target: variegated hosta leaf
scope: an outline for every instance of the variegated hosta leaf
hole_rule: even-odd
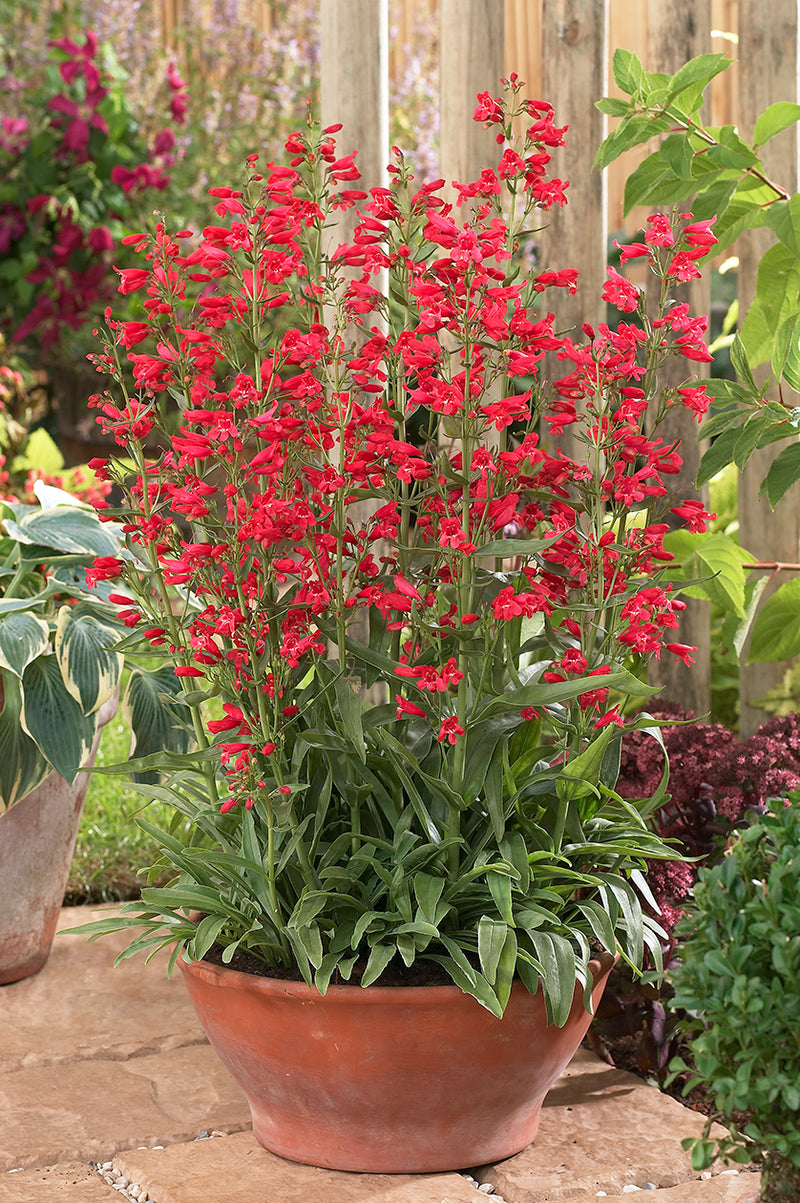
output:
[[[66,688],[71,695],[80,705],[85,714],[94,713],[116,691],[123,666],[123,656],[112,649],[119,643],[120,637],[118,630],[89,613],[76,612],[74,607],[63,605],[59,611],[55,639],[55,651]]]
[[[94,714],[85,715],[80,705],[68,691],[63,681],[57,655],[52,654],[39,657],[26,667],[22,680],[22,726],[35,742],[46,759],[71,785],[77,772],[87,758],[91,749],[96,729],[96,718]]]
[[[43,619],[24,610],[0,615],[0,665],[21,678],[26,666],[47,649],[49,642],[49,624]]]
[[[21,721],[21,691],[19,679],[10,673],[3,673],[4,705],[0,717],[0,813],[28,794],[43,781],[51,769],[36,744],[24,730]]]
[[[40,546],[71,554],[105,556],[120,554],[118,530],[109,527],[100,522],[95,512],[77,504],[73,506],[59,505],[46,509],[34,509],[18,521],[6,519],[4,525],[8,535],[22,543]]]
[[[190,720],[189,708],[177,701],[181,692],[181,686],[171,667],[166,666],[152,672],[145,672],[137,668],[132,670],[122,703],[122,711],[132,728],[131,756],[141,757],[165,750],[186,752],[190,745],[190,736],[181,724]],[[160,775],[154,770],[134,775],[134,780],[146,783],[155,783]],[[174,697],[177,702],[171,704],[163,697]]]

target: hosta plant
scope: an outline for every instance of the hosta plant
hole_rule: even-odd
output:
[[[98,555],[115,555],[120,551],[120,532],[100,522],[94,510],[61,490],[36,482],[39,504],[0,502],[0,815],[31,792],[54,770],[72,784],[94,743],[100,709],[120,687],[125,658],[116,648],[125,629],[107,598],[107,589],[87,587],[86,569]],[[171,689],[173,674],[135,671],[129,675],[125,703],[141,751],[169,744],[177,748],[186,747],[185,734],[159,698]]]
[[[136,768],[168,767],[169,783],[149,793],[170,802],[193,826],[189,844],[149,825],[176,877],[93,931],[138,925],[130,952],[169,944],[195,958],[243,954],[325,991],[332,980],[370,984],[424,959],[500,1015],[516,976],[534,993],[542,984],[550,1020],[562,1024],[597,942],[638,966],[647,945],[658,960],[662,932],[642,910],[647,859],[673,855],[647,824],[667,785],[635,804],[616,793],[625,696],[647,694],[640,671],[649,655],[692,657],[674,635],[682,602],[660,584],[667,516],[703,526],[702,506],[670,498],[664,478],[679,468],[678,449],[659,440],[657,425],[673,404],[703,413],[708,399],[693,377],[707,323],[671,300],[671,282],[691,275],[714,241],[707,224],[655,214],[644,236],[644,252],[663,285],[657,311],[645,317],[642,291],[612,270],[603,298],[621,311],[620,326],[559,333],[548,302],[552,289],[579,287],[574,268],[525,275],[515,258],[520,235],[565,200],[565,182],[549,176],[550,152],[564,141],[549,104],[523,101],[513,77],[500,98],[481,95],[474,117],[497,131],[500,164],[447,193],[441,180],[417,189],[398,151],[388,186],[359,192],[353,154],[312,122],[288,139],[286,165],[249,160],[241,184],[211,188],[212,213],[199,241],[161,221],[154,237],[138,236],[140,266],[120,272],[120,292],[142,298],[136,322],[110,318],[100,363],[117,383],[93,401],[120,454],[96,468],[115,483],[128,554],[99,558],[89,575],[110,582],[133,641],[171,657],[193,717],[196,753],[139,759]],[[659,368],[676,356],[686,369],[680,388],[660,389]],[[340,211],[358,205],[354,238],[341,242]],[[552,441],[569,427],[581,450],[570,459]],[[168,401],[181,407],[177,430],[164,420]],[[524,116],[528,130],[515,142],[511,122]]]
[[[717,1155],[762,1167],[761,1199],[770,1202],[796,1200],[800,1192],[800,1054],[797,1035],[800,1017],[800,795],[793,794],[737,837],[721,864],[701,871],[691,914],[684,923],[682,962],[675,972],[675,1004],[693,1015],[686,1027],[697,1073],[688,1078],[687,1089],[702,1081],[715,1107],[704,1138],[692,1142],[695,1168],[704,1169]],[[713,1119],[724,1124],[729,1134],[717,1140],[709,1138]],[[676,1061],[674,1072],[686,1072],[686,1066]]]

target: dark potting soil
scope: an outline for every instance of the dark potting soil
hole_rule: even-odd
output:
[[[452,985],[452,981],[444,968],[436,962],[416,960],[410,968],[400,961],[390,963],[375,984],[381,987],[408,987],[442,985]],[[291,981],[303,981],[302,975],[297,967],[269,966],[248,952],[237,951],[226,967],[252,975]],[[365,964],[356,964],[347,983],[336,973],[331,979],[333,984],[357,985],[365,969]],[[205,955],[204,960],[222,966],[222,945],[213,945]]]

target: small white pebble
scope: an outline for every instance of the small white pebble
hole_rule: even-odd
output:
[[[491,1183],[483,1183],[477,1186],[478,1191],[487,1194],[491,1194],[493,1190],[493,1187]]]
[[[710,1180],[713,1176],[711,1171],[703,1171],[701,1174],[701,1180]]]
[[[623,1193],[630,1193],[637,1192],[642,1190],[642,1188],[636,1185],[632,1184],[628,1184],[622,1187]]]
[[[100,1167],[103,1171],[107,1172],[111,1171],[113,1167],[113,1163],[111,1161],[103,1162]]]
[[[606,1192],[603,1190],[599,1190],[601,1191],[598,1191],[595,1197],[608,1197]]]

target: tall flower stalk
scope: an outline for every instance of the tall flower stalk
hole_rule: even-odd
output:
[[[200,958],[216,943],[227,961],[242,948],[325,989],[332,979],[377,982],[389,964],[432,960],[491,1011],[503,1013],[515,975],[534,992],[541,982],[551,1021],[564,1023],[596,941],[638,966],[647,945],[657,960],[663,932],[642,910],[647,859],[673,856],[645,822],[667,785],[637,804],[616,794],[625,697],[647,694],[641,671],[648,656],[693,651],[669,640],[682,604],[660,580],[669,493],[662,479],[680,465],[678,450],[641,429],[648,407],[658,418],[674,403],[705,409],[703,388],[693,383],[660,394],[654,381],[665,358],[702,359],[704,325],[663,294],[658,314],[645,320],[640,290],[612,271],[603,296],[623,312],[618,329],[584,327],[582,342],[556,332],[546,291],[578,284],[572,268],[526,276],[514,257],[521,233],[565,195],[566,184],[548,176],[551,150],[564,144],[549,104],[521,100],[521,83],[512,76],[502,97],[479,96],[475,119],[496,126],[502,157],[475,182],[457,185],[460,208],[445,201],[442,180],[418,188],[400,155],[387,188],[358,191],[353,156],[338,157],[333,134],[312,122],[287,140],[288,166],[249,159],[243,186],[211,188],[215,214],[199,240],[161,220],[154,235],[133,237],[143,266],[120,271],[120,292],[142,296],[140,321],[108,320],[106,348],[97,358],[118,384],[92,401],[120,456],[92,466],[116,484],[129,555],[97,562],[91,576],[112,581],[133,641],[170,653],[202,729],[195,756],[147,758],[138,767],[169,770],[159,794],[191,818],[197,836],[185,847],[167,832],[156,833],[177,874],[172,887],[146,890],[130,913],[95,926],[146,925],[131,949],[167,942]],[[687,216],[653,218],[640,247],[667,282],[707,252],[714,236]],[[360,204],[353,241],[326,255],[325,226]],[[578,461],[546,443],[570,425],[591,452]],[[546,353],[564,364],[564,375],[548,381],[539,374]],[[363,694],[378,681],[385,689],[377,703]],[[512,133],[522,115],[530,125],[517,143]]]

